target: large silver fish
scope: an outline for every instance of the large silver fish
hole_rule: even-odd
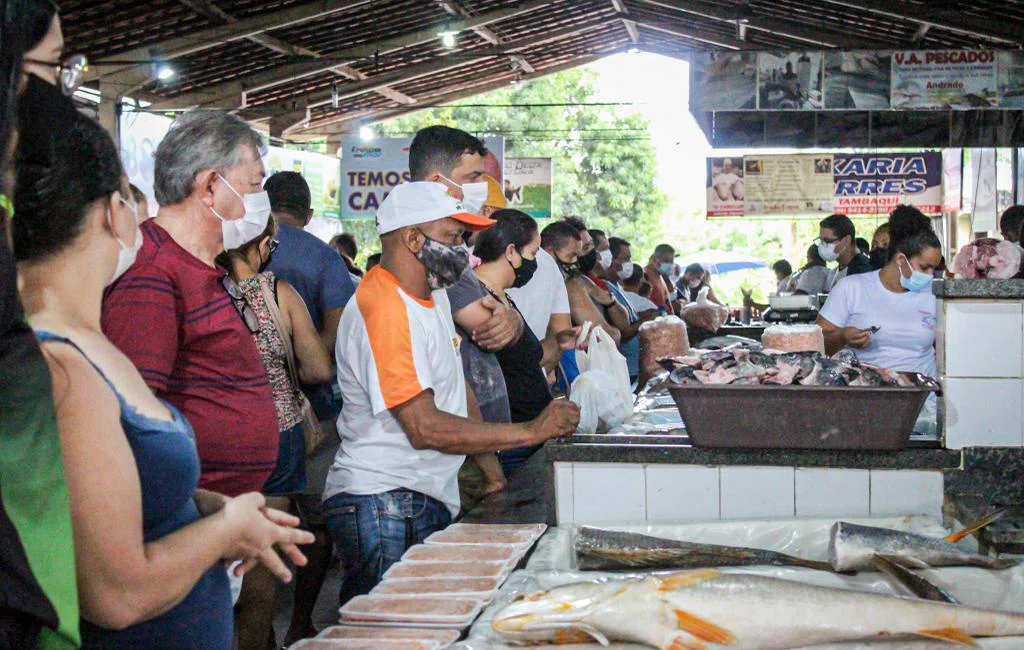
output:
[[[578,530],[574,545],[578,568],[585,570],[687,569],[711,567],[760,565],[796,566],[830,571],[829,563],[803,559],[769,550],[690,542],[666,539],[630,532],[588,527],[584,526]]]
[[[1006,559],[999,559],[967,551],[945,539],[881,528],[853,524],[846,522],[837,522],[831,529],[829,548],[829,559],[833,570],[842,572],[868,570],[875,570],[873,559],[876,554],[882,554],[888,559],[910,568],[921,568],[951,566],[970,566],[993,569],[1003,569],[1015,566],[1017,562]]]
[[[609,580],[571,584],[534,594],[504,607],[494,618],[492,627],[501,637],[517,643],[586,643],[594,640],[605,645],[615,641],[639,643],[663,650],[707,650],[718,647],[733,650],[783,650],[813,645],[876,639],[883,637],[920,637],[974,646],[973,637],[1024,635],[1024,615],[967,608],[948,604],[811,585],[774,578],[706,570],[696,570],[662,577],[628,580]]]

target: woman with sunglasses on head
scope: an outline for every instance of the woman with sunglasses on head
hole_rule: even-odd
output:
[[[192,428],[177,409],[156,398],[130,360],[106,338],[99,323],[103,291],[132,264],[140,243],[136,212],[115,145],[99,125],[77,112],[66,121],[39,140],[22,140],[19,146],[45,152],[44,161],[18,163],[13,238],[26,314],[40,340],[50,369],[73,526],[83,648],[224,649],[231,648],[231,601],[224,561],[242,561],[241,573],[262,561],[286,579],[290,574],[274,550],[275,544],[299,564],[305,561],[296,545],[313,541],[310,534],[293,529],[298,519],[266,507],[264,496],[254,492],[231,499],[197,489],[200,468]]]
[[[329,358],[306,306],[298,292],[286,282],[264,270],[270,263],[277,245],[274,239],[276,225],[273,217],[260,235],[236,249],[226,251],[216,258],[217,264],[228,271],[224,281],[226,289],[253,335],[262,358],[273,393],[280,434],[278,457],[275,469],[262,489],[269,506],[282,510],[289,509],[289,496],[306,489],[305,457],[306,450],[300,387],[297,382],[314,385],[329,382],[332,376]],[[277,648],[272,625],[276,591],[275,578],[270,571],[258,567],[247,575],[242,585],[237,625],[240,650]]]

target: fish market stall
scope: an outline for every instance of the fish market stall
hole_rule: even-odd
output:
[[[712,441],[693,426],[688,431],[669,391],[638,399],[633,417],[603,433],[577,435],[549,443],[547,452],[553,467],[558,523],[582,523],[827,516],[877,516],[917,513],[940,517],[981,510],[978,505],[1024,504],[1023,481],[1024,461],[1024,280],[936,280],[933,289],[939,300],[936,320],[939,394],[933,399],[930,427],[918,421],[909,437],[872,441],[873,449],[807,449],[807,437],[793,435],[794,417],[847,430],[829,435],[825,446],[857,445],[880,431],[879,420],[894,414],[899,391],[860,394],[862,405],[847,413],[836,399],[853,388],[829,391],[784,389],[800,394],[784,409],[768,412],[756,399],[744,401],[747,397],[764,397],[763,386],[728,386],[729,391],[684,385],[704,402],[687,407],[707,425],[717,425]],[[1024,516],[1019,527],[1001,533],[1024,545]],[[730,366],[729,372],[751,370],[745,362]],[[701,369],[681,368],[675,371],[680,378]],[[959,495],[973,499],[972,505],[959,508]],[[764,333],[775,346],[774,327]],[[800,345],[813,346],[810,335]]]
[[[888,607],[907,608],[890,625],[909,619],[916,608],[948,607],[916,598],[904,583],[874,569],[862,567],[857,574],[841,574],[822,569],[835,560],[837,522],[833,518],[768,522],[763,520],[659,525],[616,525],[614,531],[563,525],[546,533],[524,569],[513,574],[461,643],[453,647],[466,650],[513,648],[527,621],[550,638],[579,644],[559,647],[595,648],[602,639],[615,649],[662,647],[704,647],[751,647],[751,637],[766,644],[767,633],[783,634],[791,642],[773,647],[805,647],[817,650],[928,650],[951,647],[950,640],[967,641],[955,630],[932,631],[925,625],[905,637],[846,643],[790,643],[801,638],[811,639],[813,625],[830,623],[815,617],[837,616],[828,634],[844,626],[855,626],[857,614],[865,615],[865,627],[878,623]],[[1024,612],[1024,569],[1008,560],[1002,569],[953,566],[916,571],[924,581],[965,606],[984,610],[983,617],[995,611]],[[950,532],[929,516],[854,519],[843,523],[877,533],[859,541],[886,549],[910,539],[940,540]],[[585,570],[585,552],[603,545],[640,563],[616,572]],[[694,569],[687,573],[664,569],[651,572],[642,562],[664,560],[672,546],[699,542],[699,551],[676,555],[664,565],[676,564]],[[725,602],[737,592],[723,583],[735,582],[755,590],[760,580],[771,588],[757,597],[757,607]],[[977,638],[977,647],[995,649],[1021,648],[1024,638]],[[964,561],[978,557],[968,539],[959,543]],[[800,560],[816,568],[771,561],[771,555]],[[717,602],[710,606],[688,592],[702,591]],[[643,540],[661,540],[659,548],[649,548]],[[671,620],[663,638],[656,628]],[[559,606],[545,613],[546,598]],[[868,594],[902,598],[877,601]],[[643,640],[642,644],[622,643],[622,639]],[[715,593],[715,582],[723,582],[721,593]],[[955,627],[947,617],[941,628]],[[677,616],[661,617],[679,607]],[[873,615],[866,607],[882,606]],[[745,559],[739,551],[755,553]],[[926,559],[942,563],[935,554]]]

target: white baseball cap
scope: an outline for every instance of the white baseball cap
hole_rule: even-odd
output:
[[[393,188],[380,206],[376,214],[377,233],[383,235],[405,227],[426,223],[446,218],[452,218],[463,223],[468,230],[480,230],[495,225],[495,221],[466,211],[461,202],[448,194],[448,188],[441,183],[422,181],[401,184]]]

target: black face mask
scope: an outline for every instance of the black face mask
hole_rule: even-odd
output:
[[[877,248],[870,251],[869,258],[873,269],[880,269],[886,265],[888,261],[889,253],[888,249],[882,248]]]
[[[596,267],[598,256],[596,248],[589,253],[578,258],[578,262],[580,270],[583,274],[588,274]]]
[[[580,275],[580,269],[578,263],[567,263],[562,261],[556,257],[556,262],[565,279],[570,279]]]
[[[19,140],[18,151],[18,159],[23,162],[48,165],[53,151],[52,139],[58,132],[54,125],[68,124],[77,112],[73,102],[58,86],[50,84],[34,74],[28,74],[26,86],[18,101]]]
[[[513,288],[519,288],[525,286],[532,278],[537,269],[538,265],[536,259],[530,259],[523,257],[521,265],[517,268],[513,266],[515,277]]]

